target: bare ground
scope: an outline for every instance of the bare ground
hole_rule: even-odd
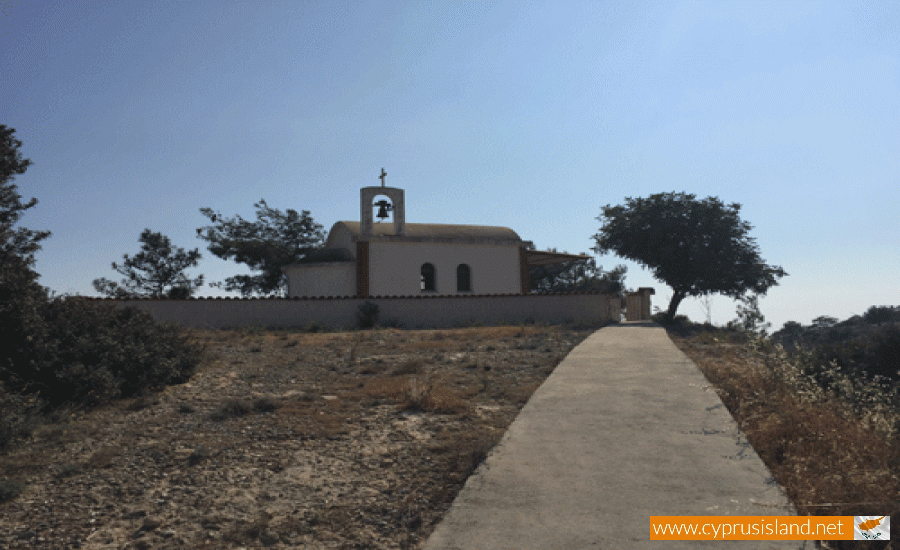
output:
[[[381,330],[351,333],[308,334],[282,331],[193,331],[191,337],[206,348],[206,359],[190,381],[141,398],[122,401],[43,428],[31,441],[0,459],[0,480],[25,489],[16,499],[0,504],[0,548],[178,549],[263,548],[417,548],[427,538],[468,477],[495,444],[521,408],[560,360],[592,331],[553,327],[497,327],[428,331]]]

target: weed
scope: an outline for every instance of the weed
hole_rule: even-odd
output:
[[[491,382],[489,374],[489,367],[485,367],[481,372],[479,376],[479,380],[480,386],[479,392],[486,393],[490,387],[490,382]]]
[[[357,392],[357,396],[371,399],[380,402],[382,398],[396,403],[401,410],[436,413],[441,414],[459,414],[468,410],[468,405],[463,401],[458,393],[438,383],[426,375],[415,375],[402,377],[394,376],[377,378],[369,381]]]
[[[306,325],[302,328],[302,332],[309,333],[316,333],[329,332],[329,328],[324,324],[320,322],[316,321],[312,321]]]
[[[370,364],[360,368],[357,374],[366,375],[376,375],[384,373],[385,367],[378,364]]]
[[[456,470],[461,479],[466,479],[474,473],[487,457],[491,450],[499,441],[500,436],[486,433],[481,433],[476,437],[463,442],[457,447],[456,466]]]
[[[414,375],[422,373],[424,366],[421,361],[411,360],[413,361],[407,361],[396,367],[390,373],[395,376],[406,375]]]
[[[357,351],[362,342],[363,338],[364,337],[360,337],[354,338],[351,344],[347,360],[347,365],[351,366],[355,364],[357,357]]]
[[[74,464],[66,464],[62,466],[57,474],[57,478],[63,478],[71,476],[81,474],[84,470],[84,465],[76,463]]]
[[[199,464],[212,457],[212,452],[207,448],[201,445],[196,447],[193,451],[188,457],[187,461],[189,466],[194,466]]]
[[[18,497],[25,490],[26,486],[23,482],[13,479],[5,479],[0,482],[0,503],[11,501]]]
[[[159,397],[156,395],[143,395],[136,398],[124,408],[130,412],[137,412],[155,405],[159,403]]]
[[[271,399],[266,397],[262,397],[255,400],[252,407],[254,412],[261,413],[265,413],[272,412],[278,409],[278,403]]]
[[[123,452],[123,448],[119,446],[107,446],[99,449],[89,458],[86,464],[88,467],[95,468],[106,468],[112,466],[115,459],[119,457]]]
[[[237,418],[245,416],[250,412],[250,408],[244,403],[235,399],[230,399],[224,403],[215,411],[210,415],[210,419],[214,421],[222,421],[233,418]]]
[[[400,405],[401,409],[409,411],[429,412],[440,414],[459,414],[468,410],[468,405],[460,399],[458,394],[432,380],[427,376],[411,376],[407,382],[407,386]]]

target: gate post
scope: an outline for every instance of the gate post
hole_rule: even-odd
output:
[[[656,293],[654,289],[649,287],[640,287],[637,292],[627,294],[626,299],[626,321],[641,321],[650,320],[651,302],[650,296]]]

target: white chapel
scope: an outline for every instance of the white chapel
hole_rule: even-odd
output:
[[[590,256],[535,251],[531,242],[522,240],[516,232],[506,227],[466,225],[406,223],[404,190],[383,185],[386,174],[382,169],[381,186],[363,187],[360,194],[360,221],[339,221],[331,228],[323,249],[283,268],[288,280],[288,297],[380,297],[401,296],[525,294],[530,292],[529,267],[586,259]],[[379,209],[377,217],[381,220],[391,217],[393,222],[374,223],[372,214],[375,207]]]

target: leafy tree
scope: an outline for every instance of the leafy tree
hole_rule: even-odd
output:
[[[724,205],[716,196],[697,201],[695,195],[682,193],[662,193],[643,198],[626,198],[626,204],[617,206],[605,205],[602,209],[600,231],[593,236],[597,244],[595,250],[601,254],[615,252],[618,256],[635,261],[651,270],[655,278],[673,288],[673,295],[664,319],[673,321],[679,304],[688,296],[704,296],[717,293],[738,299],[748,294],[762,295],[786,274],[782,267],[766,265],[760,256],[757,244],[749,235],[752,226],[739,218],[740,204]]]
[[[197,249],[186,251],[179,247],[173,247],[168,237],[145,228],[138,239],[142,243],[141,251],[132,258],[125,254],[122,265],[112,262],[112,268],[126,277],[120,284],[104,278],[94,279],[93,285],[97,291],[105,294],[110,297],[124,298],[129,297],[155,297],[188,298],[203,282],[203,275],[191,280],[184,274],[184,270],[197,265],[201,255]]]
[[[33,198],[26,203],[22,203],[16,185],[12,183],[15,176],[23,174],[31,164],[30,159],[23,159],[19,150],[23,143],[13,137],[15,130],[4,125],[0,125],[0,263],[5,267],[14,256],[30,267],[34,264],[34,253],[40,249],[39,242],[50,236],[50,231],[36,231],[14,227],[26,210],[31,208],[37,204],[37,199]]]
[[[37,283],[38,274],[33,270],[34,254],[50,233],[14,227],[25,211],[37,204],[34,198],[24,204],[12,181],[15,175],[23,174],[31,163],[20,156],[21,142],[13,138],[13,130],[0,125],[0,336],[0,451],[6,450],[13,442],[27,437],[38,424],[44,421],[46,409],[63,405],[92,405],[113,397],[131,395],[163,385],[187,380],[200,360],[198,353],[177,327],[155,323],[149,314],[73,297],[50,298],[47,289]]]
[[[297,212],[291,209],[284,212],[270,207],[262,200],[254,205],[257,209],[257,219],[254,223],[239,216],[225,218],[209,208],[201,208],[200,212],[214,224],[197,229],[198,237],[208,242],[210,252],[220,258],[246,264],[251,270],[261,272],[254,275],[237,275],[212,285],[231,291],[238,291],[245,296],[256,293],[263,294],[285,291],[286,280],[281,268],[292,263],[321,248],[324,242],[324,234],[322,226],[314,221],[308,211]]]
[[[627,268],[623,265],[618,266],[611,271],[605,273],[593,257],[587,260],[576,260],[563,263],[532,267],[530,273],[532,290],[539,292],[595,292],[618,293],[624,291],[624,278]]]
[[[865,313],[863,317],[866,323],[873,324],[879,324],[900,321],[900,307],[896,306],[871,306]]]
[[[35,252],[40,249],[40,242],[50,235],[50,231],[35,231],[15,226],[26,211],[38,203],[35,198],[23,203],[14,181],[15,176],[23,174],[31,164],[31,160],[23,159],[19,149],[23,143],[14,137],[15,130],[0,124],[0,333],[4,336],[0,340],[0,375],[13,364],[27,364],[34,356],[34,338],[28,338],[42,327],[41,313],[49,298],[46,289],[37,283],[38,275],[33,269]]]

